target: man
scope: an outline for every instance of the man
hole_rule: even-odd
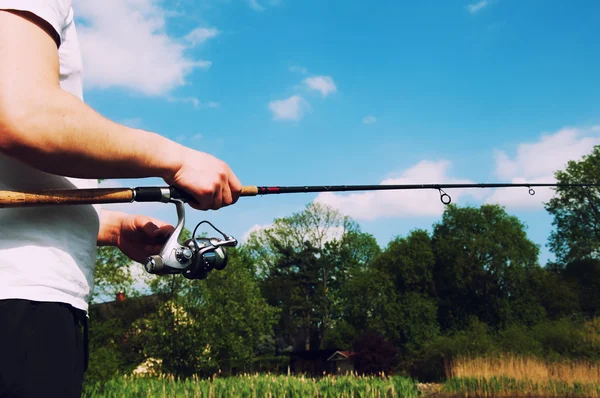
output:
[[[82,98],[82,64],[70,0],[0,0],[0,190],[23,190],[86,188],[96,186],[98,178],[132,178],[157,177],[190,193],[196,201],[189,204],[199,210],[217,209],[237,202],[241,188],[239,180],[225,163],[207,154],[184,147],[157,134],[120,125],[104,118],[85,104]],[[95,205],[80,205],[13,209],[0,209],[0,396],[37,397],[80,397],[86,357],[79,322],[85,317],[92,288],[96,246],[114,245],[135,261],[141,262],[149,255],[157,253],[173,227],[155,219],[104,210]]]

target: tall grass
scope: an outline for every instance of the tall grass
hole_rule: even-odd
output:
[[[492,377],[487,379],[479,378],[468,378],[454,378],[447,381],[444,386],[443,392],[463,397],[577,397],[596,398],[600,397],[600,385],[592,383],[581,383],[575,382],[571,383],[551,380],[544,382],[537,382],[506,377]]]
[[[600,364],[586,361],[574,361],[554,362],[544,361],[530,357],[521,357],[506,355],[493,358],[459,358],[454,361],[450,362],[446,370],[447,377],[471,377],[488,379],[494,377],[506,377],[521,380],[528,380],[536,382],[559,381],[570,383],[576,382],[583,383],[593,383],[600,384]]]
[[[416,398],[418,394],[416,381],[403,377],[382,375],[377,377],[345,376],[326,376],[318,379],[301,376],[290,376],[256,374],[231,377],[204,379],[193,378],[179,381],[171,377],[150,378],[126,376],[114,379],[106,383],[86,384],[83,397],[104,397],[108,398],[135,397],[203,397],[212,398],[231,397],[250,398],[267,397],[271,398],[300,397],[314,397],[323,398],[338,397],[342,398],[359,397],[371,397],[376,398],[399,397]]]
[[[459,358],[449,363],[446,372],[449,378],[444,387],[444,392],[468,396],[486,397],[493,396],[533,396],[556,397],[600,397],[600,364],[584,361],[549,362],[534,358],[507,355],[493,358]]]

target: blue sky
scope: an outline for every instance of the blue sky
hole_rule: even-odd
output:
[[[448,1],[196,0],[167,1],[131,0],[92,2],[74,0],[85,70],[85,101],[100,113],[117,122],[152,131],[225,160],[245,185],[286,185],[475,182],[553,182],[554,171],[590,152],[600,141],[600,52],[600,2],[521,1],[497,0]],[[243,198],[234,206],[214,212],[187,211],[189,229],[204,218],[240,239],[249,231],[300,210],[312,200],[323,201],[351,216],[384,247],[394,236],[407,234],[413,228],[431,228],[444,210],[435,191],[339,195],[305,194]],[[542,248],[541,264],[552,256],[545,247],[552,220],[541,204],[552,196],[549,189],[539,189],[533,198],[523,188],[498,191],[447,191],[457,204],[501,203],[528,226],[528,236]],[[175,223],[174,206],[159,204],[130,204],[111,207],[134,213],[146,213]],[[107,181],[104,186],[164,185],[159,179]]]

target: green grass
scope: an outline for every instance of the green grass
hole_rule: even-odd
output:
[[[418,397],[417,385],[415,381],[405,377],[393,376],[389,377],[331,376],[316,379],[299,376],[280,376],[263,374],[209,379],[190,379],[177,381],[171,378],[157,378],[125,377],[117,378],[105,383],[85,384],[83,397],[104,397],[111,398],[132,397],[205,397],[216,398],[233,396],[242,398],[275,397],[316,397],[320,398],[347,397],[359,398],[374,397],[382,398],[389,397]]]

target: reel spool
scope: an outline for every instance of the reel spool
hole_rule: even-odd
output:
[[[183,230],[185,221],[184,202],[178,199],[173,199],[169,201],[175,203],[178,217],[178,222],[176,228],[163,247],[158,255],[149,256],[144,266],[145,270],[151,274],[160,275],[181,274],[188,279],[205,279],[212,270],[222,270],[226,267],[228,258],[227,247],[235,247],[238,243],[236,239],[223,233],[208,221],[202,221],[195,228],[191,238],[181,244],[180,239]],[[206,223],[222,235],[224,239],[214,238],[195,238],[196,231],[202,223]]]

